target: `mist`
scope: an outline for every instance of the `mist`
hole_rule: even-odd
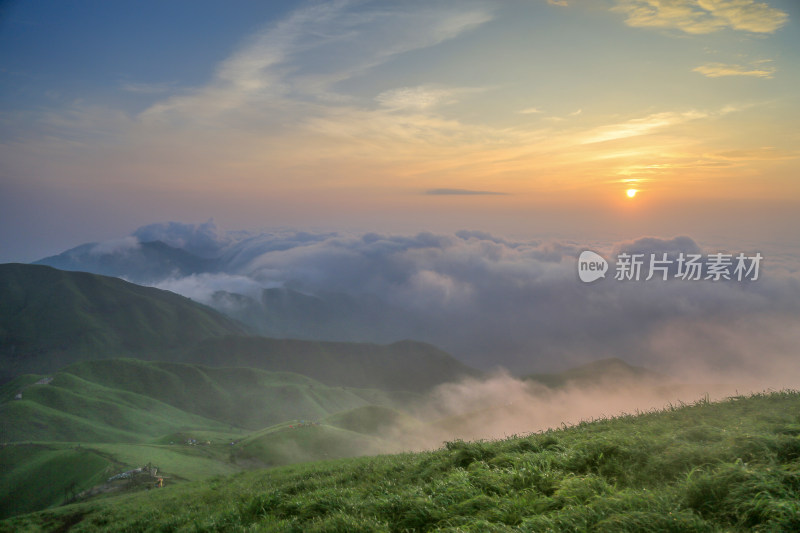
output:
[[[794,247],[776,243],[764,249],[699,242],[690,236],[639,236],[623,241],[578,242],[548,239],[522,241],[478,231],[460,231],[450,234],[420,233],[415,235],[363,234],[283,230],[268,232],[224,231],[210,221],[202,224],[164,223],[142,227],[129,238],[96,244],[83,256],[73,250],[75,269],[87,269],[104,249],[103,265],[136,265],[115,275],[187,296],[247,323],[256,333],[273,337],[387,343],[408,339],[430,342],[468,364],[487,371],[501,366],[516,374],[559,370],[602,358],[619,357],[676,376],[691,377],[697,369],[722,376],[732,372],[763,373],[784,377],[775,370],[793,360],[800,341],[800,260]],[[757,281],[614,280],[613,262],[606,278],[588,285],[577,278],[576,257],[589,248],[612,260],[618,253],[667,254],[672,260],[680,254],[761,253],[764,259]],[[141,252],[153,238],[201,260],[186,263],[189,276],[163,268],[142,268],[155,259]],[[152,272],[168,272],[153,279]],[[121,253],[125,261],[112,262]]]
[[[550,387],[536,381],[516,378],[504,371],[499,371],[485,379],[470,379],[438,386],[419,402],[407,409],[421,424],[400,423],[387,428],[379,435],[386,444],[378,453],[373,446],[364,448],[365,454],[428,450],[439,448],[447,441],[460,440],[469,441],[501,439],[532,434],[575,425],[580,423],[628,415],[634,415],[706,401],[719,401],[731,397],[777,389],[763,386],[763,379],[753,379],[743,375],[728,375],[724,381],[713,373],[696,375],[694,382],[683,382],[672,377],[655,375],[643,378],[617,375],[598,376],[590,382],[570,381],[559,387]],[[772,376],[775,382],[782,381],[776,376]]]

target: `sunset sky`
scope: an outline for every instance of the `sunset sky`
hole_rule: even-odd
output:
[[[0,261],[31,261],[81,243],[119,237],[146,223],[175,220],[197,223],[210,219],[231,230],[282,227],[404,232],[473,229],[516,235],[592,240],[688,234],[698,238],[798,243],[800,216],[800,4],[795,0],[599,0],[239,2],[183,1],[106,2],[99,1],[3,2],[0,6]]]

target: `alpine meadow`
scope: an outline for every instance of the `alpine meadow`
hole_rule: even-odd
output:
[[[193,0],[120,2],[0,2],[0,532],[128,531],[404,532],[800,532],[800,92],[800,7],[795,0],[323,0],[244,2]]]

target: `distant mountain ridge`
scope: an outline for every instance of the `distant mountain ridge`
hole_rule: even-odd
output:
[[[137,283],[154,283],[170,277],[180,277],[207,272],[215,272],[218,268],[218,260],[211,258],[201,257],[179,248],[173,247],[161,241],[140,242],[132,239],[115,249],[101,243],[88,243],[68,250],[60,254],[41,259],[31,264],[48,266],[67,271],[82,271],[121,278]]]
[[[1,264],[0,270],[0,383],[24,373],[49,373],[69,364],[82,360],[127,356],[149,359],[165,357],[207,338],[247,333],[244,326],[214,310],[171,292],[137,285],[112,277],[80,272],[68,272],[41,265]]]
[[[413,318],[377,298],[355,298],[349,294],[332,292],[311,295],[286,287],[266,287],[257,294],[244,294],[222,290],[215,291],[204,303],[247,326],[255,333],[272,337],[338,341],[387,343],[405,337],[395,325]],[[128,238],[101,243],[87,243],[36,261],[31,264],[48,266],[67,271],[78,271],[116,277],[142,285],[172,288],[171,281],[198,275],[242,275],[239,269],[253,258],[245,245],[256,239],[231,240],[229,249],[206,236],[201,246],[178,247],[179,241],[144,227]],[[287,249],[292,245],[278,241],[255,246],[256,251]],[[146,240],[160,235],[171,241]]]
[[[26,373],[47,374],[79,361],[121,357],[191,363],[220,367],[247,367],[270,371],[294,372],[314,378],[328,385],[406,391],[421,391],[442,383],[481,374],[430,344],[406,341],[386,345],[277,339],[251,336],[245,327],[210,308],[168,291],[136,285],[116,278],[80,272],[69,272],[38,265],[5,264],[0,269],[0,383]]]
[[[291,372],[305,375],[330,385],[404,391],[424,391],[442,383],[455,381],[467,377],[480,377],[482,373],[464,364],[445,352],[429,344],[415,341],[402,341],[386,345],[367,343],[357,343],[279,339],[263,337],[228,336],[220,338],[208,338],[184,354],[184,361],[211,366],[226,366],[255,368],[276,372]]]

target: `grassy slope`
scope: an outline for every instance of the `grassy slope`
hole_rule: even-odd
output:
[[[49,529],[72,525],[71,531],[118,530],[240,530],[254,528],[265,531],[673,531],[797,531],[800,523],[800,395],[794,391],[735,399],[714,405],[703,401],[694,406],[582,424],[567,429],[493,442],[452,442],[439,451],[304,464],[263,471],[248,472],[193,485],[187,484],[134,495],[74,505],[5,521],[0,527],[7,531]]]
[[[114,462],[98,452],[84,448],[71,446],[38,444],[22,446],[4,446],[0,451],[0,464],[6,474],[0,477],[0,516],[8,516],[37,510],[52,505],[60,504],[70,497],[99,483],[114,473]]]
[[[323,424],[303,425],[294,422],[276,425],[248,436],[235,446],[231,453],[234,462],[250,467],[258,466],[267,467],[319,460],[377,454],[382,449],[386,449],[386,444],[377,437]]]
[[[43,470],[36,465],[52,455],[67,456],[77,461],[74,443],[83,443],[81,454],[90,449],[117,466],[116,473],[152,462],[168,472],[173,481],[192,480],[229,473],[255,465],[280,465],[294,462],[375,453],[378,442],[374,437],[332,427],[315,427],[285,434],[278,431],[289,423],[259,431],[264,427],[294,419],[315,420],[375,403],[394,406],[399,395],[382,391],[325,386],[305,376],[248,369],[212,368],[177,363],[147,362],[128,358],[77,363],[52,376],[52,381],[44,386],[34,384],[41,376],[27,374],[0,388],[0,443],[18,443],[0,448],[0,500],[16,502],[0,508],[0,518],[10,513],[35,510],[63,502],[64,491],[74,483],[81,491],[97,483],[95,469],[77,469],[61,461],[51,467],[60,469],[57,476],[41,474]],[[243,428],[260,430],[240,445],[231,448],[230,441],[240,441],[247,433]],[[183,446],[189,438],[213,442],[212,446]],[[23,400],[13,400],[13,392],[23,387]],[[20,450],[39,450],[42,454],[27,454]],[[398,399],[416,396],[408,393]],[[25,442],[48,443],[20,445]]]
[[[10,401],[0,404],[0,424],[3,442],[34,441],[109,442],[144,442],[163,434],[186,428],[225,429],[224,423],[183,411],[151,397],[110,387],[79,377],[68,372],[56,373],[49,385],[33,385],[23,390],[23,399]],[[121,372],[127,369],[117,366]]]
[[[228,461],[228,441],[217,441],[216,445],[204,446],[136,444],[98,443],[78,445],[68,443],[39,443],[7,445],[0,448],[0,464],[4,470],[0,480],[0,517],[7,517],[26,512],[30,512],[61,504],[68,498],[88,489],[101,485],[111,476],[150,463],[158,466],[161,472],[172,484],[184,481],[199,481],[210,477],[238,472],[242,468]]]
[[[25,373],[49,373],[78,360],[129,355],[146,358],[182,349],[205,338],[244,333],[243,327],[213,310],[171,292],[136,285],[114,278],[79,272],[64,272],[43,265],[1,264],[0,270],[0,383]]]
[[[81,272],[67,272],[40,265],[2,264],[0,268],[0,383],[8,382],[23,374],[48,374],[79,361],[131,356],[143,360],[168,360],[222,367],[239,367],[304,374],[328,385],[403,391],[422,391],[444,382],[454,381],[463,376],[478,376],[479,372],[461,363],[448,354],[428,344],[410,341],[402,341],[387,345],[357,343],[305,341],[245,336],[243,326],[210,309],[174,293],[128,283],[119,279]]]
[[[388,429],[418,429],[423,426],[422,422],[400,411],[387,407],[375,405],[370,405],[337,413],[326,418],[324,422],[329,425],[343,429],[369,435],[378,435]]]
[[[330,385],[405,391],[423,391],[441,383],[455,381],[464,376],[477,376],[481,373],[465,365],[448,354],[429,344],[411,341],[402,341],[387,345],[360,343],[309,341],[255,337],[230,336],[225,338],[208,339],[200,343],[186,354],[186,361],[213,366],[231,366],[300,373]]]
[[[332,414],[372,404],[391,406],[415,396],[411,394],[399,395],[375,390],[329,387],[304,376],[288,373],[273,373],[252,369],[212,368],[178,363],[150,362],[131,359],[116,359],[77,363],[54,375],[51,384],[31,385],[24,389],[22,400],[6,400],[0,404],[0,442],[42,441],[97,442],[150,442],[159,437],[181,431],[201,429],[219,431],[235,427],[256,430],[292,419],[317,420]],[[0,388],[0,393],[8,397],[8,389],[20,383],[15,382]],[[29,383],[40,376],[26,377],[22,382]]]

